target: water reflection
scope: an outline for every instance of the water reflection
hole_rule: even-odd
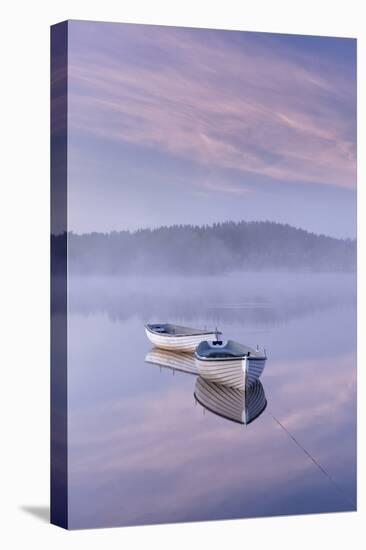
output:
[[[160,349],[158,348],[152,348],[145,357],[145,361],[149,363],[157,365],[186,373],[193,374],[197,375],[198,374],[194,356],[192,353],[181,353],[173,351]]]
[[[202,414],[202,405],[195,406],[194,391],[199,379],[193,376],[193,358],[179,356],[179,365],[174,355],[152,350],[141,327],[144,310],[153,307],[158,320],[166,317],[162,313],[174,291],[154,280],[143,289],[133,305],[138,290],[127,297],[129,288],[120,281],[111,286],[105,281],[98,287],[86,280],[80,296],[76,291],[81,282],[71,281],[70,314],[68,320],[68,477],[70,527],[79,528],[292,514],[354,510],[356,497],[356,315],[353,298],[354,279],[339,277],[337,286],[334,277],[319,277],[312,275],[307,282],[299,278],[290,285],[287,276],[283,282],[262,279],[251,301],[266,295],[276,306],[276,319],[284,322],[253,321],[248,312],[247,323],[232,318],[219,322],[219,328],[235,340],[254,346],[258,343],[270,349],[270,363],[261,378],[269,404],[248,428],[213,414]],[[178,309],[184,298],[190,304],[188,314],[196,315],[200,326],[209,325],[206,299],[232,304],[232,296],[246,294],[246,278],[226,287],[219,281],[208,281],[206,294],[191,281],[183,285],[172,301],[172,323],[190,324],[184,309]],[[303,313],[307,295],[311,304],[327,302],[322,296],[333,296],[330,306]],[[340,492],[287,432],[312,456],[340,487]],[[145,361],[146,354],[156,366],[148,366]],[[171,287],[178,288],[181,282],[171,280]],[[216,299],[211,291],[215,284],[218,290]]]
[[[203,408],[212,412],[219,416],[229,420],[243,424],[249,424],[261,415],[267,406],[267,402],[264,390],[262,384],[258,381],[251,385],[246,390],[242,390],[209,381],[200,376],[195,361],[194,355],[190,353],[182,353],[154,348],[145,355],[145,361],[161,368],[165,368],[180,372],[196,375],[197,379],[194,388],[194,398]]]
[[[260,381],[257,381],[245,390],[238,390],[240,389],[225,386],[211,382],[199,377],[196,381],[194,394],[197,401],[201,406],[219,416],[232,421],[247,425],[251,423],[261,415],[267,406],[267,402],[263,387]]]
[[[87,315],[105,312],[113,321],[124,321],[136,316],[144,323],[148,319],[152,322],[160,322],[162,318],[178,324],[183,321],[187,324],[196,324],[220,327],[224,324],[240,324],[244,327],[269,328],[278,324],[319,312],[341,307],[355,301],[355,279],[353,275],[331,274],[312,275],[299,273],[295,274],[242,273],[218,277],[191,277],[187,278],[175,277],[166,278],[162,277],[82,277],[74,276],[70,278],[69,285],[70,303],[73,312]]]

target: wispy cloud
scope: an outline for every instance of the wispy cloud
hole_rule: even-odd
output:
[[[354,103],[356,85],[332,63],[322,64],[317,58],[293,53],[290,48],[271,48],[268,39],[262,43],[257,35],[241,35],[241,43],[228,40],[224,32],[124,25],[100,32],[94,29],[84,47],[70,47],[69,102],[71,128],[109,140],[148,147],[206,166],[235,171],[244,174],[255,174],[285,181],[312,182],[354,188],[356,181]],[[202,187],[217,189],[218,184],[203,183]]]
[[[213,192],[220,194],[221,193],[228,193],[234,195],[245,195],[250,192],[252,192],[250,188],[240,183],[236,184],[222,179],[216,178],[215,176],[211,176],[207,178],[192,179],[189,183],[193,187],[195,187],[198,193]]]

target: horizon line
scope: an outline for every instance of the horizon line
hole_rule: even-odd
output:
[[[116,233],[127,233],[133,235],[139,232],[146,231],[154,232],[162,229],[177,228],[212,228],[216,226],[232,224],[237,226],[243,224],[249,225],[260,224],[268,224],[290,228],[299,231],[318,237],[323,237],[339,241],[346,241],[357,242],[357,233],[355,237],[336,237],[328,234],[311,231],[302,227],[293,225],[286,223],[268,220],[253,220],[249,221],[243,220],[238,221],[230,220],[226,220],[209,223],[200,224],[184,223],[180,223],[168,225],[153,226],[147,226],[135,229],[113,229],[106,231],[92,231],[79,233],[79,232],[73,230],[63,231],[59,233],[51,233],[51,236],[58,236],[66,234],[73,235],[80,237],[94,235],[102,235],[107,236]]]

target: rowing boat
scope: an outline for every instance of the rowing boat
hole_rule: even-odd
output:
[[[145,330],[146,334],[151,343],[155,346],[162,349],[186,352],[191,352],[204,340],[209,340],[215,338],[222,333],[215,331],[201,330],[168,323],[157,324],[145,324]]]
[[[263,371],[267,357],[265,352],[253,349],[245,345],[229,340],[225,341],[219,340],[205,340],[198,345],[195,351],[195,358],[197,367],[199,374],[205,379],[220,384],[240,389],[244,389],[257,381],[261,375]]]

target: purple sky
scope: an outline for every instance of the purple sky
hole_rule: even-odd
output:
[[[70,21],[69,27],[69,228],[77,232],[105,231],[184,223],[208,223],[225,220],[273,220],[336,236],[355,236],[356,164],[356,41],[352,39],[328,38],[109,23]]]

